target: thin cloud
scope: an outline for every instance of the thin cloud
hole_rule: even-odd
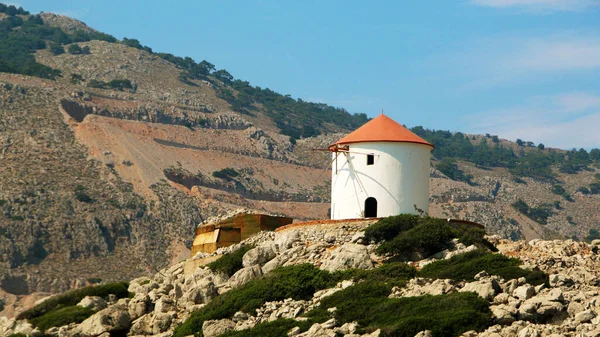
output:
[[[600,133],[597,132],[597,128],[600,123],[600,94],[595,94],[583,92],[569,92],[552,96],[539,96],[531,98],[528,102],[522,105],[480,113],[464,118],[470,130],[475,133],[492,133],[508,139],[515,140],[519,138],[537,143],[543,143],[547,146],[569,149],[573,147],[594,148],[600,147]]]
[[[521,69],[531,70],[535,71],[540,70],[544,71],[567,70],[580,70],[600,68],[600,39],[594,39],[576,38],[565,40],[536,40],[528,41],[522,50],[514,56],[513,54],[514,59],[509,60],[509,64]]]
[[[600,0],[471,0],[471,3],[481,6],[496,8],[508,8],[523,9],[533,11],[576,11],[588,8],[600,6]]]
[[[568,33],[541,38],[506,38],[486,39],[474,42],[466,49],[450,54],[440,56],[430,62],[445,65],[440,71],[445,72],[450,76],[461,79],[461,83],[455,89],[462,91],[473,91],[517,83],[551,81],[559,74],[591,76],[595,73],[600,72],[600,35],[592,35]]]

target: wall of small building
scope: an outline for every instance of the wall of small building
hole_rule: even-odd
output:
[[[365,200],[370,197],[377,199],[377,217],[383,217],[405,213],[418,214],[417,208],[427,213],[429,205],[429,176],[431,147],[423,144],[400,142],[366,142],[349,144],[349,153],[338,152],[332,154],[334,159],[337,154],[337,160],[332,161],[332,186],[331,219],[348,219],[364,217]],[[367,154],[374,154],[374,165],[367,165]]]

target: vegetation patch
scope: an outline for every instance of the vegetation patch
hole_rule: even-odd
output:
[[[33,325],[37,327],[42,331],[52,327],[58,327],[72,323],[80,323],[95,313],[91,308],[74,305],[66,307],[54,309],[41,316],[33,318],[30,321]]]
[[[360,269],[350,269],[339,271],[333,273],[334,278],[339,281],[344,280],[351,279],[355,281],[367,280],[388,283],[394,286],[404,286],[407,280],[414,278],[418,271],[413,267],[405,263],[397,262],[392,262],[390,263],[386,263],[376,268],[368,270]]]
[[[520,268],[521,261],[514,258],[510,258],[500,254],[496,254],[480,250],[476,250],[468,253],[456,255],[448,260],[441,260],[425,265],[418,274],[421,277],[440,279],[448,279],[473,281],[476,274],[482,271],[486,271],[489,275],[497,275],[502,277],[506,280],[514,279],[525,277],[529,283],[536,285],[547,283],[548,276],[539,269],[533,270],[528,270]]]
[[[295,327],[300,327],[301,331],[307,331],[313,323],[310,321],[306,321],[302,322],[291,319],[278,319],[274,321],[259,324],[249,329],[238,331],[231,331],[218,336],[221,337],[276,337],[287,336],[288,331]]]
[[[329,272],[320,270],[311,264],[300,265],[278,268],[268,275],[262,278],[250,281],[242,286],[217,297],[206,306],[199,311],[192,313],[188,319],[174,331],[174,337],[181,337],[191,335],[202,336],[202,325],[204,321],[209,320],[228,318],[232,317],[235,312],[240,311],[254,314],[254,310],[262,306],[264,302],[281,300],[291,298],[298,300],[306,300],[311,299],[315,291],[334,286],[336,282],[334,278]]]
[[[530,207],[526,202],[520,199],[511,205],[515,208],[515,209],[528,217],[533,220],[540,224],[547,224],[547,219],[554,214],[553,213],[551,207],[547,205],[543,205],[535,207]]]
[[[456,336],[465,331],[472,330],[480,331],[489,326],[492,320],[488,302],[472,293],[453,293],[445,295],[396,298],[391,299],[387,297],[391,291],[391,285],[381,282],[368,280],[337,292],[323,299],[319,307],[308,313],[308,317],[321,322],[328,319],[330,314],[327,309],[335,307],[334,316],[338,323],[343,323],[356,321],[360,327],[358,332],[363,333],[381,329],[384,336],[413,336],[423,330],[431,330],[434,336]]]
[[[445,158],[435,165],[436,169],[437,169],[451,179],[457,181],[462,181],[472,185],[475,183],[472,180],[473,176],[465,173],[458,167],[455,160],[449,158]]]
[[[233,168],[225,168],[220,170],[212,172],[213,177],[223,179],[227,181],[231,181],[240,174],[238,171]]]
[[[117,282],[113,283],[109,283],[97,286],[93,286],[76,289],[66,292],[60,295],[54,296],[33,307],[21,313],[17,317],[17,319],[26,319],[31,320],[35,318],[40,317],[54,310],[72,306],[74,306],[87,296],[97,296],[107,298],[109,294],[113,294],[117,296],[117,298],[124,298],[129,297],[128,286],[128,282]]]
[[[423,257],[427,257],[448,247],[452,239],[457,238],[465,245],[470,245],[474,244],[483,249],[495,250],[494,246],[484,238],[485,231],[477,227],[466,225],[451,224],[445,220],[429,217],[423,217],[407,214],[387,217],[368,227],[365,232],[366,239],[371,241],[382,242],[377,249],[377,254],[390,256],[394,260],[409,260],[414,253],[418,253]]]
[[[232,252],[225,254],[215,261],[212,262],[207,265],[213,272],[219,272],[224,274],[228,277],[232,276],[234,273],[243,268],[242,261],[243,255],[251,249],[254,248],[252,245],[245,245]]]

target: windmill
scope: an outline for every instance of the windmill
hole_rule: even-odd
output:
[[[317,151],[326,151],[333,152],[330,165],[333,172],[331,183],[331,218],[335,220],[342,219],[369,218],[407,213],[416,214],[415,205],[420,209],[427,210],[429,203],[429,177],[430,155],[433,145],[383,114],[381,114],[356,130],[342,138],[325,149],[313,149]]]

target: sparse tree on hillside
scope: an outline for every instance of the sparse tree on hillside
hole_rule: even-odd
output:
[[[65,53],[65,51],[62,45],[58,43],[54,42],[50,44],[50,50],[53,55],[59,55]]]
[[[213,76],[218,79],[224,82],[225,83],[229,83],[233,81],[235,79],[234,78],[229,72],[224,69],[222,69],[213,73]]]

